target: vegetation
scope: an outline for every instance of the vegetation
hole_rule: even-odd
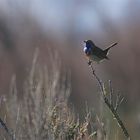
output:
[[[100,118],[96,113],[88,110],[83,121],[79,119],[78,115],[70,105],[68,105],[68,99],[71,92],[71,88],[70,73],[65,70],[62,72],[62,66],[57,53],[53,53],[53,62],[49,68],[46,66],[41,66],[38,62],[38,49],[35,54],[35,55],[29,76],[24,85],[24,94],[22,97],[18,97],[18,94],[16,88],[16,76],[13,76],[11,83],[10,92],[10,97],[1,97],[0,103],[1,111],[2,109],[0,123],[2,127],[0,131],[0,139],[3,140],[7,139],[11,140],[110,140],[120,140],[120,128],[114,124],[108,125],[106,120],[108,119],[112,121],[109,111],[104,107],[102,114],[104,113],[105,119],[104,120],[102,115]],[[117,112],[119,106],[123,99],[117,97],[116,106],[113,105],[112,94],[112,87],[110,83],[109,90],[104,88],[103,84],[94,72],[93,74],[98,81],[102,93],[101,96],[113,114],[118,123],[121,127],[125,136],[129,139],[129,135],[123,124],[120,124],[120,118]],[[107,97],[107,90],[110,94],[110,101]],[[115,132],[111,131],[113,125]],[[109,116],[107,119],[105,117]]]

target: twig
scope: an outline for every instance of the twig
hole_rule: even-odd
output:
[[[0,117],[0,124],[5,130],[11,138],[12,140],[16,140],[13,135],[10,131],[8,127],[6,125]]]
[[[116,110],[114,107],[112,103],[112,101],[109,101],[105,94],[105,93],[104,89],[103,84],[100,79],[95,72],[94,68],[93,68],[92,64],[90,65],[89,66],[91,67],[92,73],[95,78],[97,81],[101,91],[101,94],[105,103],[109,109],[112,113],[114,118],[116,119],[118,124],[121,129],[122,129],[123,133],[127,139],[127,140],[131,140],[130,136],[127,130],[119,116],[117,112],[117,109],[119,105],[122,101],[122,98],[120,102],[117,102],[117,105],[118,103]]]
[[[112,102],[113,90],[111,80],[109,80],[109,84],[110,94],[109,92],[110,96],[110,104],[112,104]]]
[[[124,97],[121,98],[120,94],[117,95],[115,110],[117,111],[118,108],[123,101],[124,99]]]

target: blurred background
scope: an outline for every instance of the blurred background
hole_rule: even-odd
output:
[[[23,84],[31,67],[31,65],[35,48],[39,48],[40,52],[40,63],[45,66],[49,60],[49,49],[57,51],[63,64],[71,73],[71,90],[70,101],[74,106],[75,110],[81,113],[86,101],[89,106],[95,108],[99,106],[99,89],[95,80],[90,72],[83,50],[83,40],[89,39],[93,40],[96,45],[102,48],[105,48],[113,42],[118,42],[118,45],[111,50],[109,56],[110,60],[102,62],[100,65],[94,64],[97,73],[102,80],[107,83],[110,79],[116,94],[121,93],[125,98],[120,109],[122,118],[128,122],[127,125],[131,135],[132,132],[134,138],[138,137],[140,129],[140,67],[139,63],[140,57],[140,11],[140,0],[87,0],[30,0],[0,0],[0,94],[3,95],[8,94],[11,79],[13,74],[16,74],[17,87],[19,98],[23,95]]]

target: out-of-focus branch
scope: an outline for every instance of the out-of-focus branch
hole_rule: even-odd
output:
[[[109,109],[112,113],[113,116],[116,120],[120,128],[122,129],[123,133],[127,139],[127,140],[131,140],[130,136],[128,132],[121,119],[120,118],[119,113],[118,115],[117,110],[119,106],[123,100],[123,97],[120,101],[119,97],[120,99],[120,96],[117,96],[116,104],[115,108],[112,101],[112,92],[113,92],[111,88],[110,93],[110,99],[108,99],[105,93],[105,91],[104,86],[102,82],[95,72],[94,68],[93,68],[92,64],[88,65],[90,66],[92,73],[95,78],[96,79],[101,91],[101,95],[105,103]]]
[[[0,119],[0,124],[4,129],[11,138],[11,140],[16,140],[14,137],[14,136],[10,131],[6,124],[5,124],[1,118]]]

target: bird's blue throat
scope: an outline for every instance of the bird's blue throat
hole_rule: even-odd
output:
[[[84,46],[84,51],[87,55],[91,54],[92,50],[92,48],[90,44],[85,43]]]

